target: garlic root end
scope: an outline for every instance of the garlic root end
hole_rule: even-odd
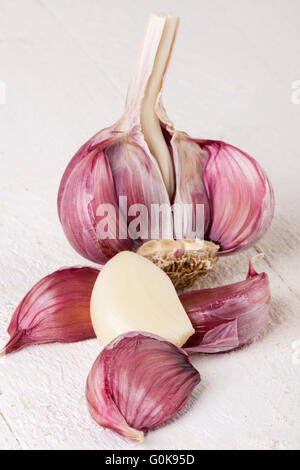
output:
[[[162,269],[169,277],[177,289],[189,287],[194,283],[199,276],[207,275],[208,271],[212,270],[218,259],[216,255],[220,247],[212,242],[196,239],[186,239],[184,240],[152,240],[143,244],[137,251],[137,253],[152,261],[156,265]]]

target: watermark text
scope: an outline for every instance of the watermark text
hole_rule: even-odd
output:
[[[160,204],[152,203],[149,207],[143,204],[137,203],[128,206],[127,196],[119,196],[119,204],[103,203],[98,206],[96,213],[97,221],[96,228],[97,238],[101,240],[110,239],[130,239],[135,240],[156,239],[168,239],[197,238],[204,239],[204,204]]]

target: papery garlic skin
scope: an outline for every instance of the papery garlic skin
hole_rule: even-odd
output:
[[[145,332],[130,332],[115,339],[100,353],[93,366],[87,379],[86,394],[88,408],[93,419],[101,426],[112,429],[124,437],[139,441],[143,440],[145,432],[158,426],[166,421],[179,411],[185,404],[193,389],[200,381],[200,376],[197,370],[192,366],[186,352],[161,338]]]
[[[97,279],[91,296],[91,318],[94,329],[100,344],[104,346],[118,336],[131,331],[147,331],[162,337],[180,347],[194,334],[194,330],[188,317],[179,299],[172,283],[166,274],[147,259],[137,254],[130,252],[121,252],[113,258],[105,265]]]
[[[233,284],[215,288],[187,292],[181,295],[180,299],[194,327],[196,332],[183,347],[188,352],[216,353],[228,351],[239,347],[251,341],[264,327],[269,319],[270,301],[270,288],[268,276],[265,272],[259,274],[255,271],[252,260],[249,266],[249,271],[246,280]]]
[[[97,269],[85,267],[74,267],[61,269],[45,277],[32,288],[24,298],[16,310],[8,328],[10,339],[0,354],[8,354],[19,350],[28,345],[56,342],[68,343],[94,338],[95,334],[90,321],[90,298],[93,287],[99,273]]]

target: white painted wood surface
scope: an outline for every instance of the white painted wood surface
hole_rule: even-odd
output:
[[[25,293],[44,275],[64,265],[89,264],[73,251],[64,236],[56,214],[56,195],[61,175],[70,158],[80,145],[98,130],[114,122],[121,115],[127,87],[147,16],[152,11],[170,11],[180,16],[182,21],[165,88],[165,105],[177,126],[198,137],[222,139],[243,148],[258,159],[267,171],[274,185],[276,196],[276,216],[268,233],[259,244],[248,252],[222,260],[205,284],[218,285],[244,279],[249,258],[259,249],[267,256],[256,267],[269,273],[273,294],[271,320],[266,332],[250,346],[225,355],[193,356],[193,362],[202,375],[202,382],[195,392],[188,406],[179,418],[149,434],[140,449],[300,449],[300,375],[299,352],[291,347],[300,337],[300,300],[299,277],[300,238],[299,185],[300,157],[300,106],[291,102],[292,82],[300,78],[300,1],[294,0],[138,0],[0,0],[0,77],[7,85],[7,104],[0,106],[0,231],[0,338],[2,347],[7,339],[6,330],[13,311]],[[0,449],[134,449],[136,445],[107,430],[103,430],[91,420],[86,407],[84,393],[85,379],[100,349],[95,339],[81,344],[30,347],[0,360]]]

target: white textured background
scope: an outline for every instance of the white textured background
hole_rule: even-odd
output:
[[[300,338],[299,242],[300,238],[299,183],[300,159],[300,106],[291,103],[292,82],[300,78],[300,1],[294,0],[0,0],[0,79],[7,83],[7,104],[0,107],[0,347],[7,341],[6,330],[15,306],[39,278],[60,267],[88,263],[73,251],[64,237],[56,212],[56,195],[61,175],[68,161],[80,145],[98,130],[116,121],[121,116],[127,87],[148,13],[158,10],[178,14],[182,20],[177,42],[165,85],[165,106],[176,125],[197,137],[222,139],[242,148],[257,158],[267,171],[274,185],[276,197],[276,216],[270,230],[257,247],[244,254],[222,260],[209,280],[212,286],[244,279],[249,258],[258,250],[264,251],[266,260],[258,262],[257,269],[267,271],[270,277],[273,296],[270,324],[260,340],[241,350],[223,355],[193,357],[193,363],[198,367],[203,379],[182,416],[148,435],[141,449],[300,449],[300,363],[300,351],[293,351],[292,344]],[[108,430],[103,430],[91,420],[85,404],[84,391],[86,376],[99,351],[98,343],[94,340],[79,344],[32,347],[0,360],[0,449],[132,449],[136,446]]]

